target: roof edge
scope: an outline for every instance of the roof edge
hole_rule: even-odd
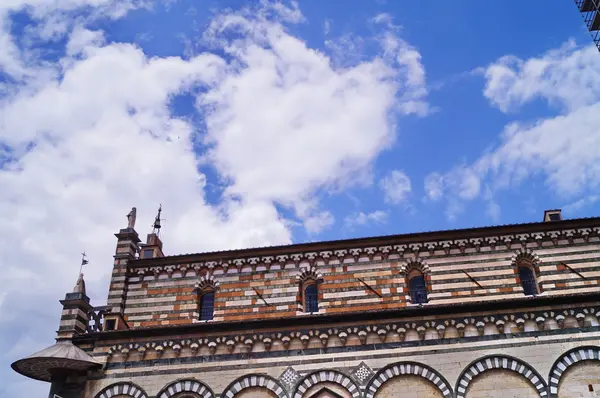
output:
[[[327,250],[339,250],[349,246],[360,247],[366,247],[374,245],[409,243],[417,243],[414,241],[433,240],[442,240],[486,236],[502,233],[518,233],[582,227],[589,227],[600,226],[600,217],[590,217],[548,222],[538,222],[489,226],[447,230],[410,233],[324,241],[260,247],[218,251],[181,254],[148,259],[129,260],[128,266],[132,268],[155,265],[183,263],[193,261],[204,261],[225,260],[243,257],[263,256]]]

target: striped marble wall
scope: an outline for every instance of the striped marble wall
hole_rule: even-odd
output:
[[[596,291],[600,282],[600,246],[599,227],[502,236],[456,239],[450,241],[367,247],[309,253],[294,253],[295,247],[289,246],[289,255],[240,256],[222,261],[208,261],[204,259],[215,254],[200,254],[184,262],[177,256],[152,260],[129,260],[128,275],[117,282],[125,284],[124,312],[130,328],[198,323],[198,296],[195,290],[199,280],[207,280],[216,285],[214,321],[231,321],[302,316],[301,277],[308,272],[319,276],[319,313],[339,313],[401,308],[411,305],[406,280],[406,268],[416,261],[424,271],[428,285],[429,305],[502,300],[524,297],[515,262],[524,257],[535,264],[541,295],[565,295]]]

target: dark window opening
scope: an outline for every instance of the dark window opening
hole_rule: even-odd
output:
[[[589,384],[588,387],[589,392],[593,392],[594,390],[593,385]]]
[[[524,265],[518,267],[519,272],[519,276],[523,290],[525,295],[537,295],[539,292],[537,283],[533,269],[530,266]]]
[[[105,330],[110,331],[110,330],[114,330],[116,327],[116,320],[112,319],[110,319],[105,321]]]
[[[304,308],[305,312],[311,313],[318,312],[318,291],[317,284],[313,282],[306,286],[304,290]]]
[[[551,213],[553,214],[549,214],[549,220],[552,221],[561,221],[561,215],[558,213]]]
[[[149,258],[153,258],[153,249],[146,249],[144,250],[143,251],[143,257],[144,259]]]
[[[200,320],[212,320],[214,311],[214,292],[210,291],[212,292],[207,292],[201,295],[200,302]]]
[[[409,291],[411,299],[411,303],[416,304],[422,304],[428,302],[427,295],[427,291],[425,279],[424,275],[419,271],[414,271],[409,274],[409,279],[408,283],[409,287]]]

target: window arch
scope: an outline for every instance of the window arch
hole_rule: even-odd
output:
[[[427,287],[424,273],[416,267],[412,267],[407,273],[407,276],[406,276],[408,288],[412,304],[423,304],[428,302],[427,291]]]

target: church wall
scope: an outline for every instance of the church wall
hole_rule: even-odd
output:
[[[151,260],[146,267],[138,267],[137,261],[132,261],[126,283],[125,315],[130,327],[190,324],[198,321],[198,300],[194,287],[199,277],[209,277],[218,283],[215,299],[214,321],[238,321],[247,319],[293,317],[303,315],[298,274],[309,266],[308,262],[287,260],[280,263],[271,263],[268,269],[259,263],[252,265],[207,268],[204,263],[187,263],[153,267]],[[600,239],[595,236],[588,239],[531,241],[523,244],[497,242],[491,247],[420,251],[418,261],[428,265],[429,304],[447,304],[501,300],[523,297],[523,290],[519,283],[516,267],[511,262],[517,250],[530,250],[539,258],[538,280],[545,296],[591,292],[596,291],[600,282]],[[322,278],[319,288],[319,313],[338,313],[402,308],[411,305],[402,266],[416,257],[413,251],[400,254],[390,254],[385,258],[379,254],[331,259],[326,263],[322,260],[314,259],[314,265]],[[561,264],[565,263],[584,276],[585,280]],[[359,278],[378,292],[379,297],[364,285]],[[266,306],[254,289],[270,304]],[[477,286],[469,276],[475,279],[483,288]]]
[[[426,365],[441,375],[454,390],[464,371],[481,358],[500,356],[517,358],[539,374],[548,384],[548,376],[555,360],[570,349],[582,346],[600,346],[600,329],[593,332],[571,334],[560,336],[524,337],[501,341],[465,342],[461,344],[440,344],[435,351],[428,347],[408,347],[354,352],[254,359],[207,362],[201,360],[192,364],[182,364],[163,362],[149,363],[145,366],[133,363],[128,367],[108,369],[103,378],[89,382],[86,398],[95,398],[95,394],[108,385],[122,381],[135,381],[151,398],[168,384],[177,379],[194,378],[206,384],[219,396],[232,382],[249,374],[259,374],[268,376],[284,385],[283,373],[290,367],[297,373],[296,378],[287,378],[297,383],[304,375],[317,370],[336,369],[354,380],[364,388],[375,372],[393,363],[414,363]],[[494,385],[505,379],[514,391],[524,393],[525,387],[530,388],[526,380],[514,372],[514,378],[504,371],[494,369],[483,372],[468,387],[466,397],[504,397]],[[562,395],[563,384],[569,391],[591,380],[598,384],[597,373],[589,374],[588,370],[575,371],[571,374],[566,374],[559,397],[574,397],[579,395]],[[420,384],[415,375],[405,379],[391,379],[389,386],[400,386],[406,383],[411,384],[410,391],[417,391],[416,397],[437,397],[426,384]],[[363,362],[371,371],[362,383],[357,375],[357,370]],[[384,385],[381,397],[392,396],[389,392],[395,390]],[[598,361],[590,365],[593,372],[597,372]]]
[[[433,239],[390,241],[380,238],[351,242],[317,244],[133,260],[130,246],[121,243],[130,259],[116,258],[108,304],[122,307],[130,330],[76,336],[74,342],[105,366],[89,377],[84,398],[109,398],[98,393],[115,383],[133,382],[147,393],[137,398],[171,398],[166,387],[187,379],[203,383],[207,391],[201,398],[273,397],[308,398],[325,388],[331,396],[347,398],[375,398],[398,397],[430,398],[559,397],[591,396],[588,388],[600,382],[600,322],[600,307],[597,299],[600,285],[600,228],[583,219],[568,230],[567,223],[539,223],[539,233],[530,226],[510,226],[487,230],[481,237],[469,232],[463,237],[440,234]],[[426,278],[428,302],[420,305],[413,304],[407,288],[407,269],[417,264]],[[515,261],[524,258],[532,263],[540,289],[540,296],[525,298]],[[319,314],[305,314],[301,297],[302,279],[307,276],[318,281]],[[198,291],[207,286],[215,291],[214,320],[198,321]],[[311,317],[283,322],[244,323],[248,321],[305,317]],[[588,358],[597,362],[578,364],[560,376],[571,362]],[[352,312],[357,316],[331,318],[327,316]],[[404,311],[367,314],[387,309]]]

